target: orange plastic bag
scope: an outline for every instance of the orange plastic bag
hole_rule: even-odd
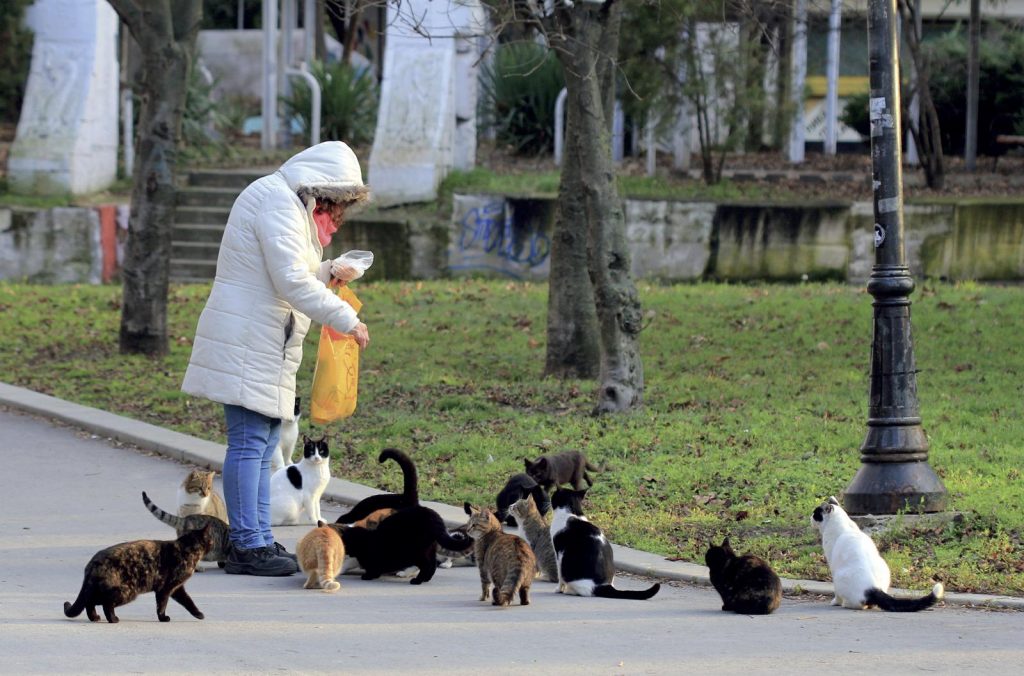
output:
[[[313,379],[311,401],[311,421],[317,424],[323,424],[351,416],[356,407],[359,369],[359,347],[354,337],[339,332],[327,326],[322,326],[316,364]],[[339,297],[349,303],[357,313],[363,305],[348,286],[342,286],[337,288]]]

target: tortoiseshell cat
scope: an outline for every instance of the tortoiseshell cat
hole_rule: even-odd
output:
[[[171,620],[166,614],[168,600],[172,598],[199,620],[205,617],[184,589],[184,584],[191,576],[200,560],[211,546],[211,528],[207,526],[200,530],[187,532],[174,541],[141,540],[117,544],[96,553],[86,565],[82,587],[74,603],[64,602],[64,614],[70,618],[78,617],[84,609],[90,621],[100,621],[95,606],[100,605],[108,622],[115,623],[120,622],[113,609],[131,602],[144,593],[155,592],[158,619],[163,623]]]
[[[227,523],[228,517],[224,501],[215,491],[213,487],[214,472],[195,469],[188,474],[178,489],[178,515],[183,517],[199,514],[204,514],[216,517]]]
[[[537,566],[533,552],[527,542],[517,536],[503,532],[500,522],[490,510],[474,508],[467,502],[463,506],[469,516],[468,535],[475,540],[474,551],[478,565],[481,583],[480,601],[485,601],[491,596],[493,605],[507,607],[518,594],[520,605],[529,605],[529,591]]]
[[[710,572],[710,581],[723,600],[722,610],[751,615],[769,614],[779,607],[782,594],[781,580],[766,561],[754,555],[737,556],[730,546],[729,538],[725,538],[720,546],[713,545],[706,551],[705,560]]]
[[[525,498],[517,501],[510,507],[509,512],[519,524],[526,539],[534,553],[541,578],[553,582],[558,582],[558,567],[549,527],[537,508],[531,494]]]
[[[378,457],[378,462],[382,463],[389,459],[394,461],[402,468],[404,481],[403,493],[397,494],[383,494],[373,495],[360,501],[348,512],[338,517],[335,523],[344,524],[353,524],[379,510],[384,509],[396,510],[408,507],[419,505],[417,468],[409,456],[398,449],[390,448],[383,450]]]
[[[296,555],[301,571],[307,574],[307,580],[304,585],[304,589],[321,589],[325,592],[334,592],[340,588],[340,584],[335,578],[340,574],[345,557],[345,549],[340,534],[321,520],[316,528],[307,533],[296,545]]]
[[[209,525],[211,536],[211,546],[204,556],[202,560],[209,562],[216,562],[220,568],[224,568],[229,551],[229,527],[227,522],[213,516],[199,514],[183,517],[168,513],[157,506],[149,499],[144,490],[142,496],[145,505],[156,518],[175,529],[179,537],[187,532],[199,530]]]

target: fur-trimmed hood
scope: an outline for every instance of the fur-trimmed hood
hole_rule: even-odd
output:
[[[309,198],[361,205],[369,202],[371,197],[369,187],[363,183],[360,166],[355,155],[348,145],[340,141],[327,141],[311,147],[297,154],[285,162],[279,170],[289,186],[307,203]]]

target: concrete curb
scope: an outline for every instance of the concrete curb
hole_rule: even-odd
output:
[[[220,471],[222,465],[224,448],[220,445],[156,426],[0,382],[0,404],[78,427],[98,435],[134,445],[185,462]],[[707,567],[697,564],[670,560],[658,555],[613,544],[616,567],[623,572],[668,580],[710,585]],[[1001,595],[990,595],[946,592],[944,601],[948,604],[978,607],[1024,610],[1024,598]],[[344,504],[352,504],[381,491],[359,484],[332,477],[323,497]],[[783,591],[829,596],[833,594],[832,584],[826,582],[783,578]],[[461,508],[435,502],[423,501],[426,505],[437,511],[451,527],[466,522]],[[924,595],[922,591],[891,589],[893,597],[914,598]]]

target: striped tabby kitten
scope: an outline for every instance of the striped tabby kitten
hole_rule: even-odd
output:
[[[184,584],[191,576],[199,561],[211,546],[211,528],[207,526],[200,530],[189,531],[172,541],[141,540],[117,544],[96,553],[86,565],[82,587],[74,603],[64,602],[64,614],[70,618],[77,617],[84,609],[91,622],[100,621],[95,606],[100,605],[109,624],[119,622],[114,608],[129,603],[145,592],[155,592],[158,618],[162,623],[171,620],[166,614],[168,601],[172,598],[198,619],[204,618],[184,588]]]
[[[227,522],[213,516],[199,514],[182,517],[168,513],[155,505],[143,490],[142,497],[145,505],[156,518],[175,529],[179,537],[187,532],[201,529],[210,524],[211,529],[211,546],[205,554],[202,560],[210,562],[216,562],[220,568],[224,568],[229,550],[229,527]]]
[[[512,503],[509,512],[519,524],[527,541],[534,552],[541,579],[553,582],[558,582],[558,570],[556,557],[551,538],[549,526],[539,512],[532,495]]]
[[[303,589],[321,589],[328,593],[336,591],[340,588],[340,584],[335,578],[340,574],[345,556],[345,549],[340,534],[321,520],[316,528],[307,533],[297,544],[296,553],[300,569],[308,576]]]
[[[463,506],[469,516],[468,535],[475,540],[474,551],[480,573],[481,585],[481,601],[486,601],[490,595],[493,605],[505,607],[510,605],[513,598],[518,594],[520,605],[529,605],[529,591],[537,566],[533,552],[525,541],[514,535],[504,533],[498,520],[490,510],[473,508],[468,502]]]
[[[223,500],[213,489],[214,472],[195,469],[191,471],[179,487],[178,492],[178,515],[183,517],[200,514],[204,514],[216,517],[225,522],[228,521],[227,511]]]

